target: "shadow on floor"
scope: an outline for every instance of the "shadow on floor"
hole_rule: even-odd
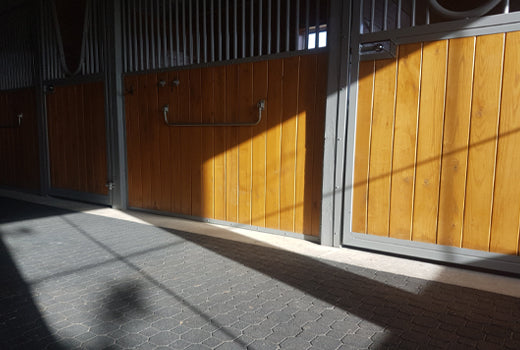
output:
[[[340,331],[347,335],[357,328],[357,333],[343,339],[347,344],[352,338],[354,348],[363,337],[374,345],[370,348],[472,348],[479,347],[516,349],[520,343],[520,299],[434,282],[429,282],[339,263],[332,263],[269,247],[165,229],[160,229],[134,223],[125,223],[124,228],[118,227],[120,220],[98,217],[88,214],[76,214],[62,219],[75,231],[103,250],[110,259],[85,267],[86,271],[117,260],[149,283],[176,299],[182,305],[208,322],[215,322],[215,318],[190,302],[162,281],[160,276],[149,274],[134,261],[114,247],[117,241],[108,242],[94,235],[86,223],[90,220],[110,228],[110,232],[124,238],[130,225],[135,232],[144,235],[149,234],[148,230],[155,230],[156,235],[167,231],[177,241],[190,243],[231,261],[231,265],[221,269],[231,268],[236,263],[301,292],[311,299],[313,305],[319,305],[328,312],[309,326],[314,328],[327,327],[341,318],[345,321]],[[0,340],[1,348],[24,341],[51,343],[56,342],[31,296],[31,288],[24,281],[7,247],[2,242],[0,246],[2,277],[5,282],[0,289],[2,314]],[[146,313],[147,300],[141,293],[142,285],[133,281],[123,282],[113,287],[99,316],[117,324],[122,310],[129,307],[133,313]],[[4,200],[0,202],[13,208],[5,222],[56,215],[62,215],[65,211],[28,203],[17,203],[11,200]],[[152,251],[144,248],[132,253],[132,258],[140,257],[144,260]],[[66,265],[59,276],[78,273],[78,269],[67,270]],[[203,260],[196,268],[202,271],[205,267]],[[358,320],[349,324],[349,315]],[[386,329],[375,335],[374,329]],[[236,342],[239,346],[246,347],[246,343]],[[182,270],[174,265],[169,268]],[[159,249],[173,249],[167,246]]]

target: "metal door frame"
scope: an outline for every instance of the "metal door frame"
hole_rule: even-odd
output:
[[[330,116],[334,114],[338,117],[335,122],[336,129],[334,133],[337,148],[333,149],[333,141],[326,135],[325,163],[324,174],[324,209],[322,213],[322,244],[357,248],[446,263],[456,264],[517,274],[520,268],[520,256],[513,256],[468,249],[411,241],[352,232],[352,205],[357,105],[357,80],[360,57],[359,48],[361,42],[371,42],[390,39],[397,45],[421,41],[438,40],[507,32],[520,30],[520,12],[484,17],[472,20],[467,19],[415,28],[410,28],[365,34],[362,41],[359,34],[360,22],[360,1],[353,1],[349,19],[350,29],[348,45],[349,50],[341,50],[341,62],[348,65],[348,86],[345,92],[342,86],[338,85],[337,98],[333,99],[329,93],[327,108],[327,119],[330,130],[334,122]],[[338,197],[338,184],[342,179],[339,173],[343,173],[341,201]],[[343,127],[345,126],[346,143],[341,142]],[[329,81],[339,70],[332,68],[332,75],[329,71]],[[337,217],[338,205],[341,205],[341,218]],[[340,34],[345,42],[345,29]],[[336,174],[334,178],[325,176],[332,173]],[[335,153],[334,159],[327,153]],[[341,232],[341,238],[338,242],[338,232]],[[334,194],[327,197],[327,193]],[[346,74],[340,69],[341,74]],[[341,98],[345,95],[349,98]]]

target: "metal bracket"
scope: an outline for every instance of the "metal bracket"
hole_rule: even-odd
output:
[[[397,45],[391,40],[386,40],[382,41],[365,43],[360,44],[359,52],[361,61],[383,59],[392,58],[396,58],[396,49]]]
[[[105,188],[106,186],[110,192],[111,191],[114,190],[115,186],[116,185],[112,182],[109,182],[105,184]]]
[[[162,111],[164,119],[165,124],[169,126],[180,127],[209,127],[244,126],[256,126],[261,122],[262,118],[262,112],[265,108],[266,100],[262,99],[257,102],[258,114],[258,118],[255,122],[229,123],[180,123],[172,122],[174,123],[168,121],[169,105],[167,104],[162,107]]]
[[[16,115],[17,121],[18,122],[13,125],[0,125],[0,128],[5,129],[9,129],[20,128],[21,126],[22,121],[23,117],[23,113],[20,113]]]

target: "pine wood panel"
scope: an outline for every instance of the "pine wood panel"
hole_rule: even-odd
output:
[[[319,235],[320,220],[324,111],[325,113],[327,56],[321,54],[233,65],[174,71],[126,78],[125,86],[134,85],[134,94],[126,96],[128,148],[129,195],[130,205],[257,226],[315,235]],[[168,116],[171,122],[251,122],[258,118],[257,102],[262,99],[267,100],[260,125],[249,127],[167,127],[162,120],[161,107],[168,102],[170,109]],[[167,78],[167,87],[157,87],[158,80]],[[160,157],[155,161],[150,158],[155,151]],[[170,84],[176,79],[181,83],[177,86]]]
[[[520,32],[506,33],[503,83],[497,159],[495,188],[490,245],[491,252],[510,254],[518,254],[520,200],[520,185],[518,181],[518,175],[520,171],[520,120],[519,116],[520,110],[520,68],[518,64],[520,57]]]
[[[441,181],[439,205],[438,233],[437,242],[442,245],[461,246],[465,192],[468,148],[472,94],[473,65],[475,46],[475,37],[455,39],[449,41],[449,46],[445,119],[441,173]]]
[[[213,158],[215,163],[215,205],[215,214],[214,218],[218,220],[226,220],[226,203],[227,199],[226,194],[226,148],[226,128],[221,127],[219,128],[214,128],[215,137],[214,144],[214,154]],[[215,84],[214,90],[215,114],[215,122],[220,123],[225,122],[226,108],[226,103],[222,103],[227,100],[227,92],[225,88],[221,88],[226,86],[226,67],[223,66],[214,68]]]
[[[520,59],[520,32],[506,33],[406,45],[399,47],[398,69],[391,71],[391,61],[361,62],[358,89],[358,106],[354,179],[352,229],[357,232],[365,232],[376,235],[386,235],[385,228],[389,225],[390,237],[509,254],[519,254],[520,201],[520,185],[515,179],[520,170],[520,155],[518,151],[520,123],[516,117],[520,111],[520,72],[517,63]],[[395,103],[395,124],[391,125],[392,103]],[[393,97],[392,82],[397,83],[397,91]],[[367,168],[370,173],[366,184]],[[393,147],[392,158],[388,152]],[[368,208],[363,198],[368,198]]]
[[[201,133],[201,167],[202,171],[201,198],[201,217],[212,218],[215,216],[214,204],[215,206],[215,159],[213,156],[214,152],[215,132],[215,128],[202,128]],[[202,116],[201,121],[205,123],[214,123],[215,121],[214,70],[206,69],[201,72],[202,99],[201,104]]]
[[[470,143],[469,149],[464,221],[462,247],[481,250],[488,250],[491,222],[494,181],[496,144],[501,93],[503,52],[504,48],[504,34],[498,34],[478,37],[476,41],[475,66],[471,120]]]
[[[158,131],[159,142],[158,143],[159,167],[160,171],[159,172],[161,181],[159,183],[159,197],[157,203],[158,210],[167,211],[171,211],[171,181],[162,181],[162,179],[169,178],[173,173],[173,168],[171,160],[172,159],[171,155],[170,134],[170,129],[162,127],[163,121],[158,114],[156,123]],[[158,99],[157,106],[160,111],[165,105],[170,106],[169,99],[170,91],[171,87],[162,88],[158,87]],[[160,73],[156,76],[158,80],[168,82],[168,73]]]
[[[422,45],[417,43],[400,46],[399,50],[396,101],[396,110],[394,132],[392,173],[390,224],[389,237],[404,239],[411,239],[412,233],[413,196],[415,181],[415,155],[417,130],[421,61]]]
[[[5,126],[16,126],[18,122],[17,115],[23,112],[23,117],[21,127],[13,128],[0,128],[0,162],[2,165],[2,171],[0,171],[0,186],[6,186],[34,190],[38,190],[40,186],[40,175],[39,162],[36,106],[35,93],[34,89],[28,88],[14,91],[6,91],[0,92],[0,125]]]
[[[370,145],[370,133],[373,103],[373,86],[375,62],[373,61],[360,62],[359,71],[358,92],[357,111],[355,155],[353,193],[352,206],[352,232],[366,233],[366,217],[368,194],[368,173]]]
[[[448,41],[438,41],[424,44],[422,64],[420,108],[417,142],[417,154],[415,184],[413,226],[412,238],[416,241],[431,243],[437,243],[437,227],[438,205],[440,182],[440,172],[444,118],[444,108],[446,80]]]
[[[288,59],[284,60],[284,66],[282,86],[282,100],[283,98],[282,116],[283,120],[282,125],[281,148],[282,146],[281,159],[281,181],[280,185],[281,189],[280,204],[280,229],[287,231],[294,231],[295,188],[296,150],[296,142],[298,103],[299,57],[293,57]]]
[[[281,143],[282,101],[282,92],[283,60],[268,61],[269,66],[268,87],[267,102],[268,100],[267,122],[266,166],[268,170],[266,177],[266,227],[280,229],[280,214],[281,210],[280,203],[280,187]]]
[[[268,169],[266,165],[267,153],[266,155],[267,139],[267,118],[269,106],[267,103],[262,114],[262,119],[259,125],[254,128],[252,132],[253,136],[252,145],[252,201],[251,205],[252,219],[252,225],[262,227],[266,227],[266,178]],[[259,100],[267,98],[268,84],[268,61],[261,61],[253,64],[253,103],[258,103]]]
[[[55,93],[47,95],[47,110],[51,185],[55,188],[66,189],[75,191],[107,195],[108,191],[105,185],[107,181],[107,164],[104,87],[102,82],[96,82],[85,84],[55,87]]]
[[[136,169],[128,174],[128,204],[132,207],[143,207],[142,195],[141,166],[141,157],[139,117],[139,85],[140,79],[135,76],[127,76],[124,83],[125,99],[126,130],[127,148],[127,165],[129,169]]]
[[[317,57],[313,55],[308,56],[302,56],[300,60],[299,79],[299,85],[313,87],[306,89],[299,89],[298,101],[296,155],[295,201],[294,231],[312,235],[312,206],[304,204],[312,201],[312,191],[306,191],[306,184],[313,184],[313,174],[314,140],[313,129],[311,123],[316,117],[316,88],[315,83],[317,80]]]
[[[394,115],[395,106],[394,101],[396,74],[396,60],[392,59],[376,61],[375,67],[374,90],[374,101],[372,121],[370,153],[369,178],[368,210],[367,215],[367,232],[377,235],[384,236],[388,236],[389,226],[390,194],[391,184],[392,146]]]
[[[316,117],[311,124],[313,128],[313,151],[315,155],[313,158],[313,170],[312,193],[312,215],[311,219],[312,225],[312,236],[319,236],[321,231],[321,219],[322,189],[323,170],[324,140],[325,125],[324,120],[324,112],[326,108],[326,102],[328,95],[327,91],[328,59],[327,55],[322,54],[317,56],[317,70],[316,93]]]
[[[238,136],[238,222],[242,224],[251,225],[251,208],[252,176],[252,128],[248,127],[237,128]],[[252,63],[243,63],[238,66],[239,81],[238,88],[238,118],[240,122],[250,122],[257,119],[257,112],[253,98],[253,67]]]

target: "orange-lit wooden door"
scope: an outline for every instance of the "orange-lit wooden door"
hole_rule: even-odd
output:
[[[57,86],[46,96],[49,151],[50,175],[50,194],[104,204],[110,204],[108,177],[106,131],[105,116],[105,93],[103,82],[90,82],[80,84]]]
[[[520,80],[520,67],[517,63],[520,56],[520,31],[399,45],[396,58],[361,62],[359,66],[351,223],[352,232],[409,241],[519,256],[520,184],[517,179],[520,168]]]

